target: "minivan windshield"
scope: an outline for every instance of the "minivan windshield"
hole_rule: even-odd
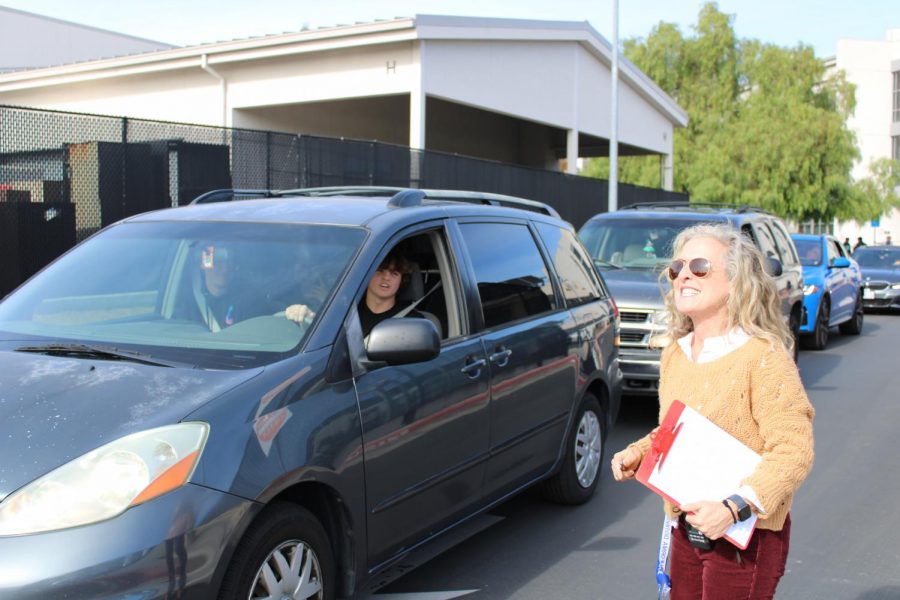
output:
[[[591,220],[580,230],[579,235],[598,268],[602,270],[619,268],[655,270],[667,264],[672,258],[672,243],[679,232],[688,227],[704,221],[685,219],[650,219],[646,218],[624,219]]]
[[[316,319],[296,323],[283,316],[288,305],[305,304],[318,316],[365,237],[365,230],[354,227],[294,224],[159,221],[120,224],[105,230],[75,248],[0,302],[0,339],[28,342],[28,351],[40,351],[40,342],[55,350],[61,344],[85,344],[203,368],[243,368],[267,364],[297,350]]]

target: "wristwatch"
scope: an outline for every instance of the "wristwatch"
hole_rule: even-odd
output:
[[[751,517],[752,513],[750,505],[739,495],[735,494],[728,497],[728,500],[734,503],[737,508],[737,513],[738,521],[746,521]]]

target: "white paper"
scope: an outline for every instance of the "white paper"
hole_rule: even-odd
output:
[[[761,460],[760,456],[731,435],[689,407],[685,406],[677,423],[684,423],[662,462],[655,465],[647,482],[681,504],[699,501],[721,500],[733,494],[739,489],[742,480],[751,474]],[[725,534],[738,545],[746,547],[757,518],[755,514],[750,519],[734,524]]]

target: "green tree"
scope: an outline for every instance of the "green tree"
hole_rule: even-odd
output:
[[[883,164],[874,165],[870,177],[855,183],[850,172],[859,155],[854,134],[845,125],[854,108],[854,89],[841,72],[828,75],[824,64],[807,45],[786,48],[751,40],[737,40],[730,15],[720,12],[714,2],[702,6],[692,37],[683,36],[677,25],[660,22],[646,39],[626,40],[624,54],[686,110],[690,118],[687,128],[674,131],[674,187],[696,201],[753,204],[793,219],[869,218],[898,205],[895,178],[899,169]],[[660,186],[659,157],[621,157],[619,166],[620,182],[649,186]],[[587,164],[586,175],[608,177],[609,159],[594,159]]]

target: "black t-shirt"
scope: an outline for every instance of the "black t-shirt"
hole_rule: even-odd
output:
[[[368,336],[373,327],[384,320],[391,318],[403,310],[410,304],[406,303],[396,303],[390,310],[380,313],[371,312],[364,299],[360,303],[358,309],[360,321],[364,337]],[[408,317],[424,318],[423,314],[415,310],[412,310],[404,316]]]

